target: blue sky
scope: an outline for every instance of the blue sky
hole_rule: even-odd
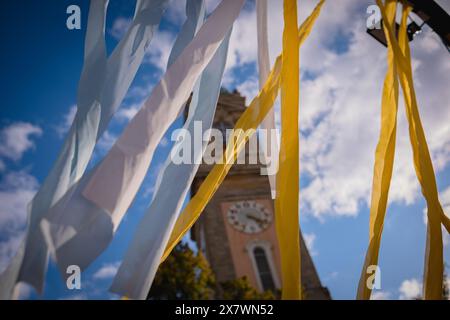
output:
[[[383,76],[386,68],[384,48],[365,34],[366,9],[373,1],[344,0],[327,3],[310,37],[301,51],[300,119],[301,133],[301,172],[300,211],[301,227],[322,280],[335,299],[354,299],[368,238],[368,209],[374,154],[379,126],[379,111]],[[76,108],[76,92],[83,61],[83,45],[89,1],[18,1],[4,3],[1,15],[3,47],[1,63],[0,156],[0,269],[4,268],[19,242],[24,226],[27,204],[53,164]],[[424,204],[414,173],[403,107],[401,102],[395,168],[380,255],[382,289],[376,293],[376,297],[393,299],[413,297],[421,285],[425,241]],[[448,54],[431,31],[425,28],[423,33],[412,42],[414,76],[421,113],[435,168],[442,202],[449,214],[450,208],[450,94],[447,89],[450,78],[450,66]],[[54,264],[50,264],[43,299],[114,298],[107,289],[135,228],[151,200],[153,186],[161,164],[170,151],[170,131],[182,124],[178,121],[172,127],[161,142],[143,186],[108,249],[82,276],[83,289],[75,292],[67,290]],[[127,96],[95,151],[91,165],[100,160],[151,91],[164,72],[169,52],[184,17],[184,1],[172,0],[159,29],[149,47],[149,51]],[[232,89],[237,88],[249,101],[257,93],[256,28],[254,1],[248,1],[234,28],[223,86]],[[106,30],[107,44],[109,53],[123,34],[134,11],[134,1],[110,0]],[[281,48],[282,16],[281,1],[269,1],[269,38],[272,63]],[[77,3],[82,11],[82,30],[69,31],[65,26],[67,5]],[[299,20],[303,20],[317,1],[299,1]],[[32,290],[24,290],[23,297],[39,298]],[[449,244],[445,246],[445,259],[450,264]],[[219,1],[207,1],[209,13]]]

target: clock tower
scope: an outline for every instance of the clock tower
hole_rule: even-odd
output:
[[[268,177],[260,174],[261,164],[246,164],[234,165],[195,225],[191,231],[191,236],[208,261],[216,277],[218,283],[229,280],[240,278],[245,276],[253,287],[260,291],[281,289],[281,274],[280,255],[275,228],[274,203],[271,197],[271,192]],[[213,126],[225,133],[225,129],[232,129],[235,123],[245,109],[245,99],[236,91],[232,93],[222,92],[219,99]],[[300,232],[301,253],[302,283],[306,299],[331,299],[328,290],[322,285]],[[213,166],[202,163],[192,185],[192,194],[196,192]],[[251,151],[246,148],[246,159]]]

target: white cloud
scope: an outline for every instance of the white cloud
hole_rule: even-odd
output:
[[[186,0],[171,0],[167,9],[164,15],[167,20],[176,25],[182,25],[186,18],[185,8],[186,6]],[[217,6],[220,0],[206,0],[206,12],[209,13]]]
[[[180,25],[184,22],[186,18],[185,9],[186,4],[186,0],[173,0],[169,2],[169,5],[165,13],[165,17],[172,23],[176,25]]]
[[[372,300],[390,300],[391,298],[391,293],[386,291],[373,291],[370,298]]]
[[[253,100],[254,97],[258,94],[259,90],[259,83],[257,78],[255,77],[251,77],[242,82],[239,86],[238,84],[237,89],[241,94],[243,96],[246,98],[246,103],[248,103]]]
[[[69,111],[63,116],[63,120],[56,128],[57,133],[60,138],[63,138],[64,136],[69,130],[72,124],[74,119],[77,112],[77,107],[76,105],[72,105],[69,109]]]
[[[172,46],[175,40],[175,34],[167,31],[156,30],[153,36],[151,43],[148,48],[144,59],[144,63],[149,63],[156,67],[161,71],[165,70]],[[109,31],[110,35],[119,41],[126,33],[132,22],[132,18],[119,17],[113,22],[113,26]],[[176,3],[171,3],[166,12],[165,15],[168,20],[177,25],[182,23],[180,22],[185,20],[184,7],[184,0],[183,5]]]
[[[17,220],[21,221],[25,220],[28,202],[31,200],[38,187],[37,179],[24,171],[19,171],[17,172],[10,172],[5,175],[0,183],[0,226],[13,223],[12,227],[17,227]]]
[[[15,253],[19,245],[23,235],[27,214],[27,206],[32,199],[38,188],[38,183],[35,178],[23,170],[18,172],[10,172],[5,175],[0,183],[0,266],[0,270],[4,269],[9,261]]]
[[[117,139],[117,136],[110,132],[111,131],[106,131],[99,140],[95,148],[95,151],[100,153],[101,154],[106,154],[113,145]]]
[[[42,135],[42,129],[29,123],[23,122],[16,122],[4,128],[0,132],[0,156],[16,161],[20,160],[25,152],[35,147],[34,143],[30,137]]]
[[[450,217],[450,186],[440,193],[439,197],[440,197],[441,204],[446,215]]]
[[[175,41],[175,34],[165,31],[159,30],[155,32],[152,43],[148,48],[143,62],[149,63],[158,68],[162,72],[166,70],[168,59],[173,45]]]
[[[242,10],[234,25],[230,41],[226,67],[227,73],[234,68],[241,66],[247,63],[251,63],[256,61],[257,53],[256,30],[256,14],[255,10]]]
[[[144,181],[142,189],[143,189],[142,197],[147,198],[151,196],[154,196],[155,189],[160,183],[159,179],[161,178],[161,174],[164,166],[164,162],[158,162],[160,163],[156,163],[150,167],[150,175],[149,173]],[[163,140],[166,139],[164,136]]]
[[[443,191],[439,193],[439,199],[442,206],[444,212],[446,216],[450,218],[450,185],[449,187]],[[450,236],[448,232],[446,230],[444,226],[440,226],[442,227],[442,234],[443,242],[444,246],[447,246],[450,242]],[[423,220],[425,225],[427,225],[428,221],[427,212],[427,207],[424,207],[423,212]]]
[[[13,230],[4,230],[0,226],[0,231],[1,235],[6,239],[0,241],[0,273],[5,270],[9,263],[16,253],[20,245],[24,235],[24,230],[22,229],[11,231]],[[21,222],[25,223],[25,219]]]
[[[325,5],[314,29],[301,51],[301,66],[303,71],[307,70],[313,76],[301,82],[300,93],[300,126],[302,131],[300,147],[301,159],[300,167],[303,175],[309,178],[309,183],[300,192],[302,207],[306,212],[322,219],[327,215],[357,215],[360,208],[369,204],[373,171],[374,155],[379,132],[381,92],[386,66],[386,50],[365,33],[365,11],[358,11],[362,2],[349,1],[341,8],[341,3],[330,2]],[[416,67],[415,74],[416,88],[422,119],[436,171],[442,170],[450,161],[450,113],[447,106],[441,101],[450,101],[450,94],[445,88],[450,79],[450,70],[443,66],[448,59],[448,53],[443,50],[436,50],[429,53],[423,39],[436,36],[432,33],[426,30],[412,42],[412,53]],[[414,170],[412,156],[404,110],[403,97],[401,93],[399,110],[396,155],[389,200],[410,205],[418,198],[420,190]],[[330,26],[350,38],[347,51],[334,52],[328,42],[337,31],[329,30]],[[346,19],[349,14],[353,14],[351,19]]]
[[[131,24],[132,20],[130,18],[120,17],[113,22],[113,25],[109,32],[111,36],[118,40],[120,40],[126,33]]]
[[[375,150],[379,132],[382,87],[386,69],[386,49],[365,33],[366,7],[372,2],[351,0],[343,2],[326,2],[310,36],[301,49],[300,59],[302,75],[300,87],[300,126],[301,130],[300,147],[301,160],[300,167],[302,175],[306,178],[306,185],[300,192],[302,210],[321,219],[329,215],[356,216],[361,207],[370,205],[370,198]],[[443,170],[450,162],[450,111],[444,101],[450,101],[450,94],[445,85],[450,82],[450,64],[447,51],[436,45],[440,40],[425,26],[424,32],[411,43],[416,91],[423,123],[436,172]],[[245,64],[256,63],[257,52],[255,10],[243,10],[234,26],[224,81],[225,86],[235,85],[249,100],[256,94],[258,85],[254,73],[247,78],[234,76],[236,71]],[[393,177],[388,201],[407,204],[413,204],[421,194],[414,169],[402,94],[400,92],[396,153]],[[282,2],[269,0],[269,40],[270,56],[272,63],[280,52],[283,27]],[[299,21],[303,21],[311,12],[317,1],[299,2]]]
[[[176,36],[174,33],[163,30],[157,30],[154,35],[151,43],[147,50],[146,59],[145,57],[144,62],[152,64],[161,71],[166,70],[169,55]],[[176,26],[180,27],[185,22],[186,18],[185,10],[186,0],[172,0],[164,14],[164,18]],[[132,18],[120,17],[113,22],[113,25],[109,32],[115,39],[119,40],[124,36],[131,24]],[[220,1],[218,0],[206,0],[206,12],[209,13],[213,11]]]
[[[111,263],[105,264],[98,270],[94,273],[93,278],[99,280],[97,279],[102,279],[102,280],[111,278],[116,274],[118,269],[120,265],[120,262],[113,262],[115,263]]]
[[[323,278],[323,282],[326,283],[330,281],[332,281],[338,278],[339,274],[339,272],[338,271],[334,271],[330,273],[324,277]]]
[[[131,87],[126,96],[127,99],[132,99],[141,103],[142,103],[146,100],[143,100],[150,95],[154,86],[154,83],[149,83],[151,84],[146,84],[141,86],[139,85],[135,85]]]
[[[315,244],[316,236],[314,233],[304,233],[303,236],[305,243],[306,247],[307,247],[309,252],[311,256],[315,256],[319,254],[318,253],[314,245]]]
[[[138,103],[139,104],[134,104],[130,106],[121,108],[116,112],[115,117],[118,121],[125,122],[127,122],[131,120],[141,108],[142,104]]]
[[[160,142],[159,145],[163,147],[166,147],[169,143],[169,141],[167,137],[163,137]]]
[[[408,300],[415,299],[421,296],[422,292],[422,284],[419,280],[412,278],[414,279],[408,279],[403,281],[400,286],[399,290],[400,294],[399,299],[402,300]]]

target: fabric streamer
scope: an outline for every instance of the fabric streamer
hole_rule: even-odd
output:
[[[277,175],[277,189],[275,203],[275,223],[281,259],[282,293],[282,299],[301,299],[300,253],[299,228],[299,131],[298,121],[299,117],[299,40],[296,33],[297,29],[297,7],[296,0],[284,0],[284,8],[283,12],[284,18],[283,47],[281,77],[281,138],[279,160],[279,169]]]
[[[443,287],[443,273],[444,269],[443,252],[443,245],[441,223],[441,217],[445,215],[438,198],[438,192],[433,168],[425,136],[419,115],[418,106],[415,94],[413,82],[409,42],[406,27],[399,36],[400,47],[407,60],[408,69],[400,76],[404,84],[403,90],[410,135],[416,174],[422,187],[422,191],[427,203],[427,216],[428,220],[427,231],[426,253],[424,275],[423,295],[425,299],[442,299]],[[406,26],[409,13],[412,8],[403,6],[402,21],[402,25]]]
[[[267,0],[258,0],[256,3],[257,31],[258,53],[258,61],[259,81],[260,91],[266,82],[270,72],[270,58],[269,54],[268,33],[268,25]],[[264,121],[268,118],[266,117]],[[270,112],[273,113],[273,111]]]
[[[163,253],[168,241],[169,237],[198,168],[207,143],[204,143],[203,148],[196,148],[194,140],[203,139],[203,137],[195,137],[194,129],[197,123],[202,125],[202,133],[211,128],[220,91],[221,80],[224,72],[228,49],[228,45],[231,29],[220,47],[197,83],[190,105],[188,119],[184,126],[190,141],[190,148],[194,160],[193,164],[174,164],[169,155],[158,179],[159,183],[156,188],[153,200],[150,207],[140,222],[111,287],[111,291],[135,299],[145,299],[149,291]],[[173,148],[171,154],[181,147],[181,144],[176,144]]]
[[[267,115],[268,111],[272,108],[277,96],[280,85],[282,64],[282,54],[276,60],[273,68],[263,88],[256,97],[255,97],[236,123],[234,130],[237,133],[235,139],[230,139],[227,145],[223,163],[215,165],[206,178],[195,195],[187,205],[179,217],[173,230],[163,256],[161,262],[165,260],[176,245],[195,222],[226,176],[237,156],[251,136],[244,133],[247,130],[256,129]],[[319,14],[325,0],[321,0],[312,13],[305,21],[299,29],[298,41],[299,48],[308,36]],[[298,232],[298,223],[296,231]]]
[[[156,86],[142,108],[130,122],[124,132],[98,166],[86,174],[52,209],[46,222],[42,227],[45,232],[47,241],[52,245],[58,266],[62,271],[67,265],[76,264],[83,270],[103,251],[110,242],[127,209],[140,186],[150,164],[154,150],[167,129],[174,120],[191,92],[198,77],[209,62],[238,15],[243,4],[243,0],[237,1],[223,1],[209,17],[192,40],[173,62],[162,79]],[[114,208],[105,204],[105,194],[114,195]],[[90,197],[94,197],[95,201],[91,201]]]
[[[172,48],[168,59],[167,68],[168,69],[178,57],[183,50],[189,43],[198,31],[204,21],[206,12],[206,7],[204,1],[196,0],[186,1],[186,14],[187,18],[180,31]],[[184,107],[180,109],[178,116],[183,112],[185,108]]]
[[[42,224],[43,232],[50,247],[51,247],[61,272],[63,272],[68,265],[73,264],[77,261],[77,265],[83,270],[106,248],[113,236],[114,226],[112,225],[107,212],[97,207],[83,197],[81,193],[90,177],[95,169],[88,173],[76,184],[67,192],[63,199],[52,208]],[[170,54],[169,58],[168,67],[177,58],[184,48],[183,46],[190,42],[200,26],[199,22],[203,21],[205,10],[202,0],[191,0],[186,3],[187,15],[187,19],[180,32]],[[86,247],[85,243],[90,243],[90,246]],[[108,229],[108,233],[104,232]]]
[[[257,20],[257,31],[258,53],[259,89],[262,89],[268,77],[270,70],[269,46],[268,42],[267,9],[267,0],[259,0],[256,2]],[[266,131],[265,141],[263,140],[261,144],[262,149],[265,160],[265,164],[269,165],[277,171],[278,165],[278,158],[279,151],[277,139],[272,140],[271,132],[275,127],[275,116],[274,109],[271,108],[261,124],[261,128]],[[265,172],[268,176],[271,189],[271,193],[272,199],[275,199],[276,193],[276,175],[271,172]]]
[[[186,3],[186,20],[183,25],[180,31],[172,48],[168,59],[167,70],[179,56],[191,41],[202,25],[204,21],[205,17],[205,9],[206,11],[204,0],[187,0]]]
[[[378,265],[378,256],[388,198],[388,194],[392,175],[394,159],[396,138],[398,102],[399,87],[397,73],[392,49],[392,45],[387,36],[388,46],[387,58],[388,66],[384,82],[381,109],[381,126],[379,139],[375,154],[375,160],[372,187],[372,193],[370,213],[369,242],[369,246],[367,250],[366,257],[359,282],[357,299],[369,299],[371,292],[371,285],[366,284],[371,273],[367,271],[370,266]],[[386,14],[391,24],[395,23],[397,0],[388,0],[386,6]],[[400,28],[400,34],[407,27],[403,23]],[[383,25],[385,29],[387,25]]]
[[[443,271],[444,266],[443,257],[443,248],[441,223],[446,227],[449,232],[449,222],[443,211],[439,200],[435,176],[425,136],[421,122],[413,82],[410,52],[408,39],[404,29],[399,35],[399,41],[396,40],[393,26],[387,22],[387,26],[388,36],[393,48],[394,56],[398,69],[400,83],[402,87],[405,103],[407,118],[409,125],[409,132],[413,153],[414,164],[417,177],[421,185],[421,189],[427,203],[427,215],[428,219],[427,232],[427,241],[425,257],[424,283],[423,290],[425,299],[442,299]],[[377,0],[377,5],[380,7],[383,20],[387,21],[386,9],[381,0]],[[411,8],[403,6],[402,23],[406,24],[406,21]]]
[[[42,293],[44,280],[49,256],[48,249],[39,228],[39,224],[51,206],[58,202],[67,191],[83,174],[91,157],[96,142],[105,130],[111,117],[122,101],[142,61],[145,51],[161,18],[167,0],[148,1],[142,0],[137,1],[134,19],[127,33],[120,41],[109,58],[107,60],[104,37],[105,19],[108,0],[91,1],[85,41],[85,56],[83,69],[79,85],[77,99],[77,113],[60,153],[49,174],[29,206],[29,218],[26,238],[8,267],[0,277],[0,299],[9,299],[15,285],[18,281],[27,282],[35,287],[38,292]]]
[[[222,1],[200,29],[196,36],[174,63],[161,81],[155,88],[152,94],[143,107],[132,120],[104,160],[97,169],[83,193],[85,197],[111,214],[113,220],[127,210],[137,191],[144,177],[151,160],[155,147],[168,127],[173,121],[181,106],[188,98],[197,78],[209,62],[239,13],[244,0]],[[120,175],[110,174],[119,171]]]

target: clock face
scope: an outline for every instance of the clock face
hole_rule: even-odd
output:
[[[260,232],[268,228],[270,225],[273,219],[271,212],[262,204],[254,201],[239,201],[230,206],[227,213],[227,219],[231,226],[237,230],[245,233],[252,234]]]

